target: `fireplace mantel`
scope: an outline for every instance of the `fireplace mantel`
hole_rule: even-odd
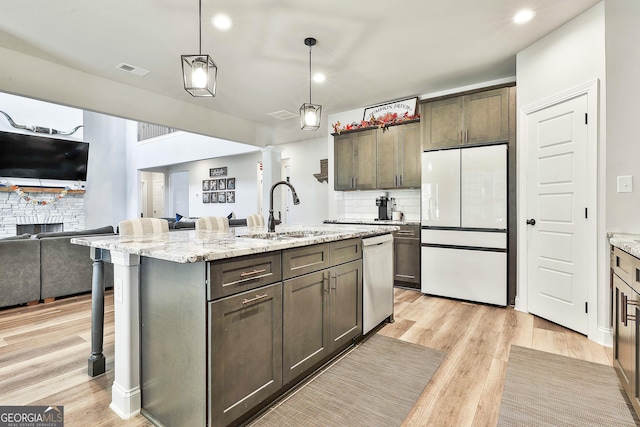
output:
[[[20,186],[19,188],[26,193],[62,193],[64,190],[64,188],[56,187],[24,187]],[[67,190],[67,194],[85,194],[86,190]],[[0,192],[12,192],[14,191],[11,187],[3,186],[0,188]]]

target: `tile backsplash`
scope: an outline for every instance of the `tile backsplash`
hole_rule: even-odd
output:
[[[335,192],[336,198],[338,215],[342,218],[335,219],[372,220],[378,217],[378,208],[376,205],[376,198],[383,193],[387,193],[388,197],[393,199],[393,211],[399,211],[404,213],[405,220],[410,221],[420,221],[420,198],[421,194],[419,189],[413,189],[409,190],[393,190],[357,191]]]

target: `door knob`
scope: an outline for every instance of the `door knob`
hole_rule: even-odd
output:
[[[530,219],[525,222],[529,225],[533,225],[532,226],[536,224],[536,220],[534,219]]]

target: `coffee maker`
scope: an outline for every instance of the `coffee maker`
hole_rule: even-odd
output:
[[[376,198],[376,206],[378,206],[378,218],[375,220],[389,220],[391,219],[389,211],[390,211],[390,199],[387,193],[383,191],[380,196]]]

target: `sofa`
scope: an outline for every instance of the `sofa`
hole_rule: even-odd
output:
[[[90,247],[71,244],[70,238],[115,233],[112,225],[95,229],[66,232],[42,233],[31,235],[27,234],[8,238],[0,239],[0,308],[83,293],[91,291],[93,262],[90,258]],[[104,263],[105,287],[113,287],[113,264]]]
[[[198,218],[190,218],[184,219],[184,217],[180,220],[176,221],[176,218],[161,218],[168,221],[169,230],[191,229],[195,229],[195,223]],[[229,219],[229,227],[242,227],[247,226],[247,222],[246,218],[240,219]]]

